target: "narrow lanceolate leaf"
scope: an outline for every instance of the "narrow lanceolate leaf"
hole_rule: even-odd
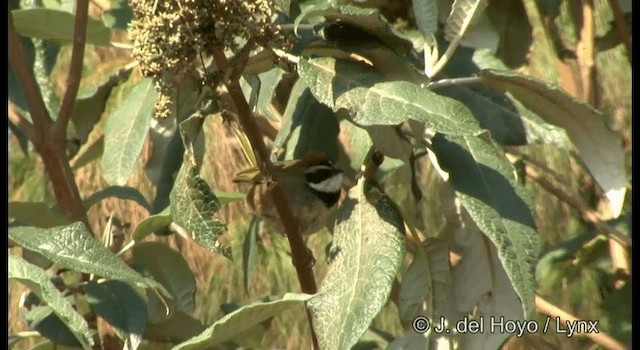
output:
[[[105,178],[110,184],[123,186],[129,179],[147,136],[156,98],[156,92],[152,79],[148,78],[138,83],[121,106],[108,117],[105,127],[105,138],[104,153],[102,159],[102,166]]]
[[[21,246],[38,253],[55,263],[60,267],[114,279],[120,279],[128,282],[156,288],[160,286],[155,282],[145,278],[132,269],[105,247],[89,233],[83,223],[77,222],[67,226],[59,226],[46,229],[31,227],[18,227],[9,229],[9,238]]]
[[[449,261],[449,250],[444,242],[434,239],[430,239],[418,246],[412,262],[406,272],[400,285],[399,302],[398,308],[401,321],[405,325],[410,324],[418,316],[429,316],[433,311],[432,307],[435,302],[446,299],[450,291],[452,282]],[[421,249],[423,251],[418,253],[417,249]]]
[[[488,4],[488,0],[456,0],[452,5],[452,9],[445,25],[445,38],[451,42],[458,39],[463,36],[469,26],[477,21],[481,12],[485,9]]]
[[[179,172],[170,195],[170,209],[174,222],[186,230],[188,235],[203,247],[231,258],[231,252],[230,247],[222,245],[218,238],[227,230],[226,223],[214,216],[220,208],[220,204],[217,198],[206,182],[200,176],[186,154],[185,159]]]
[[[492,70],[483,70],[482,74],[483,80],[489,85],[495,88],[508,91],[528,108],[542,117],[548,122],[561,127],[565,129],[569,137],[578,150],[582,159],[594,178],[602,188],[611,204],[612,217],[617,217],[621,213],[626,189],[626,178],[624,164],[624,153],[618,135],[605,125],[604,116],[598,111],[586,104],[564,93],[560,88],[517,73]]]
[[[8,266],[9,279],[16,279],[28,286],[38,297],[50,307],[53,311],[65,324],[77,339],[84,349],[90,349],[93,344],[93,339],[87,323],[84,319],[63,296],[50,281],[50,276],[43,270],[36,266],[29,263],[17,256],[13,255],[9,255]]]
[[[86,209],[88,209],[93,205],[105,199],[112,197],[123,199],[131,200],[136,202],[146,209],[150,212],[151,210],[151,206],[143,195],[136,189],[131,187],[121,186],[111,186],[99,191],[94,193],[88,198],[83,201],[83,204]]]
[[[297,305],[303,305],[312,295],[289,293],[284,295],[282,299],[265,302],[258,302],[242,307],[219,320],[199,335],[174,347],[173,350],[207,349],[223,343],[248,330],[266,320],[277,315],[290,308]]]
[[[400,81],[386,82],[384,78],[368,67],[362,64],[325,57],[312,59],[301,59],[298,66],[298,72],[302,80],[308,85],[316,99],[335,110],[346,109],[355,123],[361,125],[397,125],[411,119],[421,122],[430,130],[452,135],[475,134],[481,130],[469,111],[463,104],[450,98],[441,96],[412,83]]]
[[[431,35],[437,30],[438,24],[438,8],[436,0],[412,0],[413,12],[416,20],[416,24],[421,33],[425,36]]]
[[[533,311],[535,292],[535,268],[540,250],[540,238],[535,228],[535,224],[532,214],[532,201],[529,194],[523,186],[518,183],[515,170],[507,160],[495,147],[491,141],[485,141],[482,137],[487,135],[456,137],[437,135],[432,140],[433,150],[437,156],[440,167],[449,174],[451,183],[462,204],[484,235],[488,237],[497,248],[499,258],[521,301],[525,316],[529,317]]]
[[[131,343],[130,349],[136,349],[142,341],[142,337],[147,325],[147,309],[145,300],[139,295],[137,291],[128,284],[124,282],[115,280],[110,280],[100,284],[93,281],[89,281],[85,288],[88,303],[96,314],[101,317],[114,327],[120,338]]]
[[[17,32],[24,36],[53,41],[60,44],[71,44],[74,36],[75,16],[69,12],[58,10],[42,8],[35,8],[31,9],[12,10],[14,24]],[[101,23],[89,17],[87,25],[86,43],[89,44],[106,46],[110,44],[110,30]]]
[[[395,276],[404,258],[405,252],[403,220],[397,208],[385,194],[361,180],[350,192],[340,210],[331,249],[333,258],[327,274],[320,287],[318,295],[307,303],[312,315],[313,323],[320,347],[324,349],[350,349],[368,328],[373,319],[387,302]]]
[[[257,251],[257,238],[260,224],[260,220],[258,216],[254,216],[251,221],[242,245],[242,259],[243,277],[245,292],[249,292],[252,273],[256,264],[258,252]]]
[[[445,300],[441,300],[434,304],[434,321],[431,326],[446,326],[449,330],[439,334],[431,333],[430,345],[434,348],[436,343],[439,347],[469,349],[497,349],[514,333],[504,329],[495,328],[488,332],[452,332],[457,322],[471,317],[487,330],[493,320],[509,320],[513,322],[521,322],[526,319],[521,302],[499,256],[498,249],[480,231],[467,211],[462,207],[452,188],[447,185],[440,194],[441,211],[447,222],[442,232],[452,239],[450,243],[455,246],[460,258],[452,269],[452,291]],[[416,332],[410,329],[409,334]]]

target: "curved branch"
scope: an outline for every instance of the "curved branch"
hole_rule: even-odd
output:
[[[86,33],[88,17],[88,0],[77,0],[76,13],[73,43],[69,72],[66,85],[66,90],[62,102],[58,117],[55,123],[54,130],[52,135],[54,140],[62,140],[65,136],[68,123],[71,118],[80,83],[82,76],[84,52],[85,51]]]
[[[541,313],[550,316],[559,318],[558,320],[565,324],[570,323],[576,323],[577,321],[588,322],[588,321],[581,320],[547,301],[536,294],[535,301],[536,310]],[[598,329],[598,332],[592,332],[576,333],[583,335],[591,340],[595,343],[607,349],[623,350],[627,348],[612,337]]]
[[[33,141],[36,146],[42,143],[50,125],[53,123],[44,103],[41,93],[32,71],[27,63],[28,61],[24,52],[20,38],[16,31],[14,26],[12,13],[9,11],[8,25],[9,47],[9,61],[16,75],[19,84],[26,99],[33,123],[34,137]]]

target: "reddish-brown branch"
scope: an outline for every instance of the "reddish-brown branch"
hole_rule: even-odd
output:
[[[269,154],[258,125],[245,98],[241,88],[237,80],[224,81],[240,123],[256,155],[258,166],[266,177],[272,181],[272,199],[285,229],[286,235],[290,245],[293,262],[303,293],[314,294],[318,292],[312,268],[313,260],[303,240],[293,216],[288,202],[277,180],[272,174],[274,174],[274,167],[270,160]],[[213,55],[216,65],[220,71],[225,72],[230,65],[222,50],[217,50]],[[318,348],[317,339],[311,326],[312,339],[314,348]],[[311,316],[307,309],[307,314],[311,323]]]
[[[56,120],[52,135],[55,140],[63,140],[65,136],[68,123],[71,118],[82,75],[88,16],[88,0],[77,0],[73,44],[68,77],[67,79],[66,90],[62,102],[58,117]]]
[[[595,105],[595,23],[594,4],[593,0],[582,0],[582,27],[580,33],[580,41],[577,48],[578,58],[581,73],[582,91],[582,99],[591,105]]]
[[[546,179],[533,169],[530,167],[525,167],[525,172],[527,177],[537,182],[542,187],[549,192],[578,211],[584,220],[593,225],[600,230],[607,234],[612,238],[626,246],[630,247],[632,243],[631,239],[623,234],[613,227],[602,220],[601,215],[588,207],[578,199],[573,197]]]
[[[52,122],[45,105],[39,88],[32,71],[28,65],[28,61],[21,43],[20,38],[15,29],[13,22],[13,17],[11,11],[9,11],[9,34],[9,60],[25,97],[34,125],[35,137],[33,141],[35,145],[44,141],[37,138],[45,135]]]
[[[34,76],[27,64],[27,60],[19,37],[15,29],[11,12],[9,12],[9,58],[19,83],[26,98],[33,124],[32,142],[42,159],[49,178],[52,184],[54,194],[58,204],[67,218],[72,221],[83,221],[89,228],[87,218],[72,170],[67,159],[64,140],[52,138],[53,123],[47,111],[39,89]]]

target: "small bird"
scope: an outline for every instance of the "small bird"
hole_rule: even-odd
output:
[[[298,229],[304,235],[315,233],[324,227],[336,211],[341,194],[343,175],[342,170],[335,167],[333,163],[324,153],[315,152],[307,155],[301,159],[274,163],[274,176],[281,187],[288,202],[294,218],[297,222]],[[247,194],[247,202],[252,211],[269,222],[281,232],[285,233],[276,208],[271,197],[272,187],[256,167],[241,172],[232,180],[237,183],[248,182],[253,183]]]

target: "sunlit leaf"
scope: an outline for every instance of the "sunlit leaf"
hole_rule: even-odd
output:
[[[175,350],[206,349],[230,340],[239,334],[246,331],[267,319],[280,314],[284,311],[296,305],[302,305],[312,296],[304,294],[300,294],[288,293],[278,300],[263,302],[258,302],[247,305],[225,316],[206,329],[205,331],[183,343],[177,345],[172,349]]]
[[[349,193],[348,197],[341,206],[331,248],[332,257],[328,272],[321,284],[317,295],[307,303],[311,312],[314,328],[321,348],[332,349],[344,349],[351,348],[368,328],[373,319],[387,302],[393,281],[405,255],[404,230],[403,221],[398,210],[388,197],[362,179]]]
[[[136,85],[127,98],[108,118],[105,127],[105,136],[104,153],[101,162],[105,178],[110,184],[121,186],[125,185],[133,171],[148,133],[150,120],[152,116],[157,94],[152,79],[147,78]]]
[[[21,258],[10,254],[8,269],[10,279],[16,279],[28,286],[44,302],[50,307],[53,311],[64,323],[74,335],[84,349],[89,349],[94,342],[88,325],[82,316],[75,311],[73,307],[63,296],[50,281],[50,275],[38,267],[27,262]]]

